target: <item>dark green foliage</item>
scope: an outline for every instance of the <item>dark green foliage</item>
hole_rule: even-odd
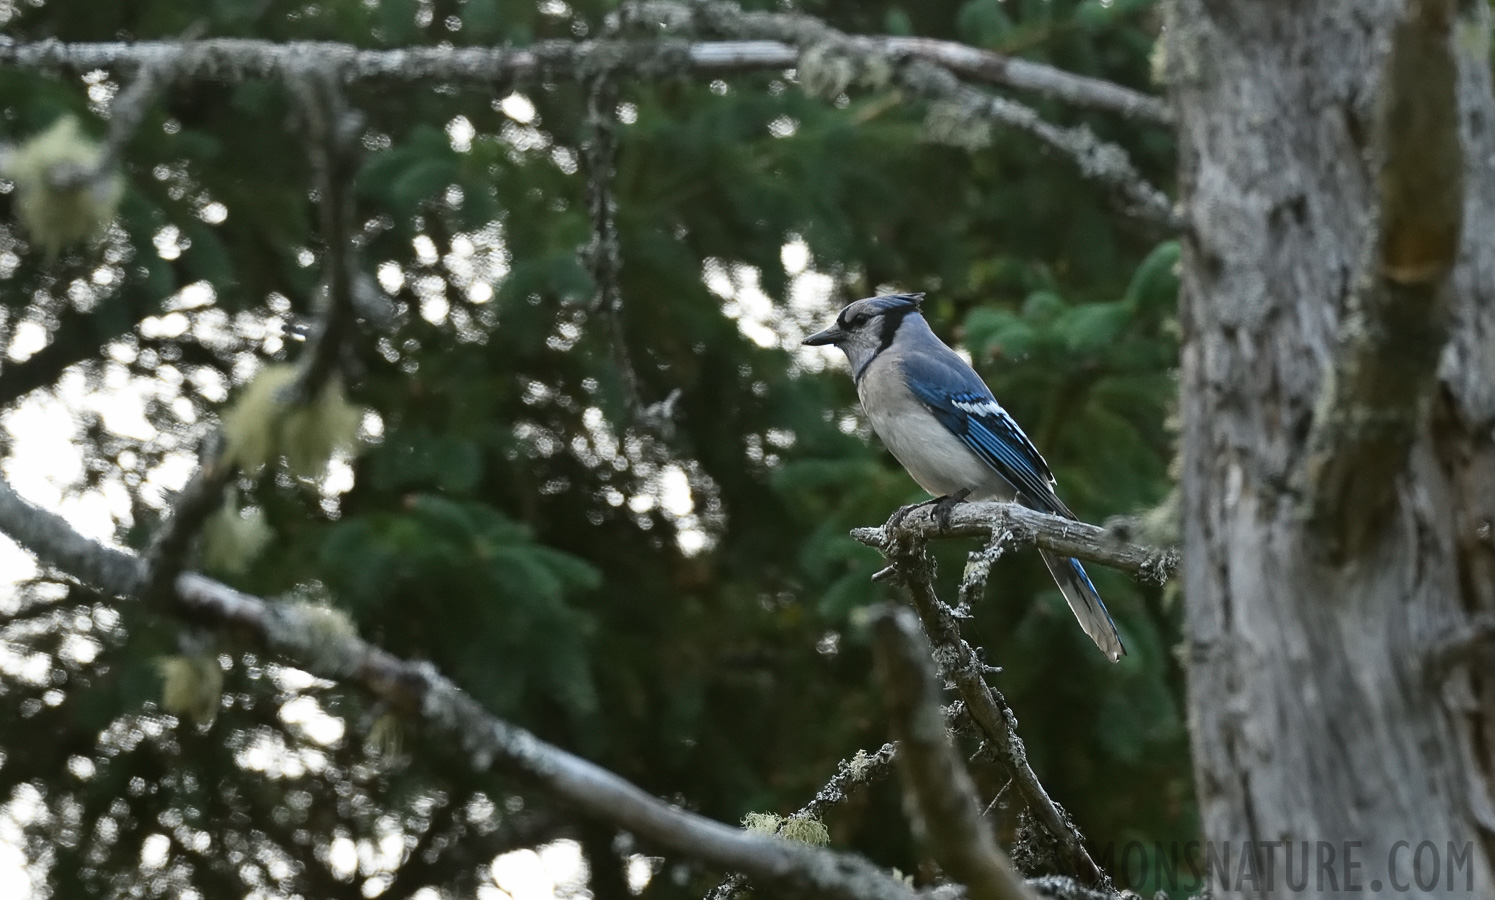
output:
[[[679,79],[623,84],[616,181],[625,338],[646,404],[681,391],[672,436],[638,429],[580,248],[590,238],[580,86],[519,84],[535,115],[500,91],[360,84],[347,92],[368,123],[356,189],[362,260],[403,310],[393,333],[358,333],[347,365],[352,399],[370,410],[371,439],[342,494],[268,472],[240,488],[276,530],[276,542],[235,585],[263,595],[313,594],[350,613],[362,633],[395,653],[431,660],[494,711],[702,813],[733,823],[748,811],[792,812],[847,758],[888,738],[853,612],[890,592],[868,580],[881,560],[846,534],[922,496],[860,424],[844,367],[793,343],[847,301],[888,288],[927,291],[926,314],[941,335],[960,345],[1049,459],[1068,503],[1088,522],[1155,506],[1169,490],[1177,245],[1142,237],[1069,162],[1006,130],[974,153],[924,141],[923,109],[864,92],[832,104],[806,96],[782,73],[739,76],[722,86]],[[98,617],[101,599],[47,588],[17,592],[47,606],[40,629],[9,625],[3,638],[55,656],[65,631],[91,632],[104,650],[87,664],[57,656],[43,684],[0,669],[0,802],[29,783],[53,814],[30,827],[37,880],[56,898],[169,895],[188,882],[210,900],[266,889],[319,897],[359,897],[364,879],[394,877],[402,897],[427,884],[470,897],[497,849],[483,835],[518,806],[549,807],[502,778],[469,776],[460,755],[410,728],[397,759],[366,752],[362,739],[384,712],[339,689],[287,680],[228,640],[212,645],[229,663],[223,713],[201,733],[156,712],[155,658],[179,652],[180,625],[132,612]],[[0,397],[8,401],[72,366],[97,386],[113,371],[179,383],[193,410],[211,413],[259,362],[300,352],[279,324],[311,320],[322,256],[303,141],[282,85],[181,86],[162,97],[125,151],[127,190],[115,234],[48,264],[13,227],[3,237],[4,337],[25,317],[48,323],[54,342],[44,354],[0,367]],[[1091,567],[1131,654],[1110,666],[1076,626],[1035,553],[1002,559],[966,633],[996,666],[1039,776],[1094,843],[1192,839],[1195,829],[1175,651],[1179,613],[1158,588]],[[603,5],[395,0],[292,3],[46,0],[6,23],[12,40],[173,37],[201,17],[211,35],[338,40],[363,46],[502,43],[597,34]],[[1155,29],[1151,1],[961,0],[915,4],[825,1],[802,4],[840,29],[953,38],[1143,88]],[[161,511],[154,467],[201,436],[166,396],[146,411],[159,436],[114,434],[96,419],[80,429],[93,483],[122,483],[134,502],[119,538],[140,547]],[[0,139],[21,140],[68,111],[102,135],[82,81],[0,71]],[[911,872],[919,866],[891,782],[827,817],[833,843]],[[325,861],[334,839],[372,840],[389,828],[440,833],[435,865],[336,877]],[[1153,180],[1166,184],[1171,166],[1167,133],[1035,100],[1044,115],[1121,142]],[[344,737],[322,746],[276,711],[307,694],[347,724]],[[646,895],[696,898],[721,874],[675,860]],[[140,324],[181,304],[176,292],[200,280],[212,288],[212,303],[183,311],[191,327],[176,334]],[[266,774],[252,746],[296,747],[322,768]],[[140,869],[140,843],[155,830],[175,839],[165,869]],[[940,545],[941,590],[951,595],[968,546]],[[973,770],[988,800],[1006,775],[982,762]],[[785,244],[802,246],[811,275],[786,267]],[[94,760],[95,776],[69,774],[71,758]],[[1005,808],[1000,823],[1009,838],[1020,810]]]

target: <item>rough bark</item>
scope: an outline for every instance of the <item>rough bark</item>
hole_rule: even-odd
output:
[[[1188,617],[1189,708],[1198,793],[1207,838],[1216,844],[1285,841],[1360,842],[1359,892],[1341,877],[1335,885],[1309,883],[1305,896],[1362,896],[1382,879],[1411,882],[1410,853],[1391,854],[1396,842],[1473,845],[1468,863],[1478,892],[1495,885],[1495,742],[1491,671],[1466,663],[1449,672],[1431,664],[1448,644],[1480,633],[1471,623],[1495,608],[1494,518],[1495,330],[1495,223],[1495,110],[1489,75],[1489,12],[1484,4],[1467,4],[1452,37],[1458,61],[1459,125],[1465,160],[1463,238],[1447,291],[1449,335],[1441,356],[1434,417],[1418,422],[1406,463],[1393,474],[1392,500],[1368,553],[1343,563],[1326,554],[1297,489],[1315,411],[1375,229],[1377,185],[1371,148],[1372,124],[1389,37],[1406,8],[1393,0],[1263,3],[1253,0],[1177,0],[1169,6],[1163,61],[1179,120],[1181,197],[1187,221],[1182,273],[1183,575]],[[1228,897],[1287,894],[1279,845],[1275,881],[1240,884],[1232,870]],[[1462,874],[1453,888],[1442,879],[1428,896],[1468,896]]]
[[[1365,553],[1377,536],[1394,501],[1398,478],[1413,444],[1428,417],[1440,353],[1447,340],[1445,283],[1459,253],[1462,221],[1464,163],[1458,121],[1458,70],[1451,34],[1454,0],[1413,0],[1392,34],[1378,89],[1372,147],[1377,184],[1378,223],[1371,253],[1339,328],[1339,346],[1332,374],[1327,378],[1309,442],[1305,471],[1308,510],[1316,531],[1336,557]]]

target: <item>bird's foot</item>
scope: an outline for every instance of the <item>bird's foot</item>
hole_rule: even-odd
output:
[[[927,500],[907,505],[901,507],[892,514],[884,527],[886,531],[895,530],[900,526],[906,517],[917,509],[937,503],[940,498],[934,498]]]
[[[935,500],[933,515],[941,533],[949,530],[951,512],[956,505],[964,501],[971,493],[970,488],[964,488],[955,493]]]
[[[899,508],[889,519],[885,526],[885,530],[893,530],[898,528],[910,513],[927,506],[934,506],[933,516],[941,532],[947,531],[952,508],[957,504],[964,501],[971,493],[970,489],[962,489],[956,493],[911,504]]]

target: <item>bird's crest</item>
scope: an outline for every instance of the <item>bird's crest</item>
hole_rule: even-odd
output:
[[[922,291],[917,293],[904,293],[887,295],[871,298],[869,304],[884,312],[894,310],[918,310],[925,295]]]

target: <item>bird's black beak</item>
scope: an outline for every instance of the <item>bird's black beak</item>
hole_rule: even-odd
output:
[[[811,346],[834,345],[846,336],[846,332],[834,325],[804,339],[803,344]]]

